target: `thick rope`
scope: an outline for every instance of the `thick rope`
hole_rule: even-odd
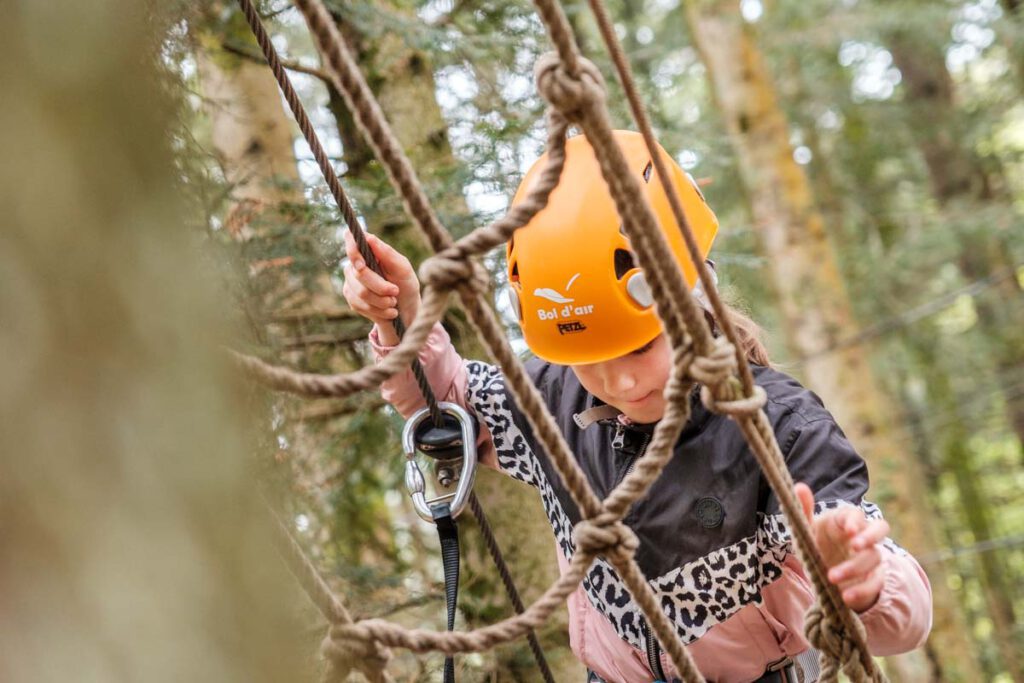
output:
[[[257,379],[273,389],[308,397],[345,397],[358,392],[379,387],[382,382],[407,368],[425,342],[430,331],[443,316],[449,295],[440,293],[432,287],[424,290],[421,306],[414,321],[397,347],[376,365],[365,367],[353,372],[334,375],[311,373],[300,373],[286,368],[273,366],[255,357],[235,352],[231,352],[237,363]]]
[[[303,551],[285,524],[268,503],[266,508],[272,517],[276,544],[280,553],[285,559],[290,569],[314,604],[330,624],[350,625],[354,623],[351,616]],[[335,639],[330,632],[320,648],[329,663],[325,676],[326,681],[344,681],[352,669],[357,669],[372,683],[393,683],[393,679],[385,669],[392,656],[388,648],[377,642],[350,638],[343,634]]]
[[[603,81],[591,63],[580,57],[562,10],[554,0],[535,0],[560,56],[543,58],[537,68],[538,89],[558,113],[549,116],[549,166],[527,200],[501,220],[454,243],[441,226],[330,17],[318,0],[297,0],[335,84],[345,98],[362,132],[379,156],[410,214],[439,254],[425,262],[419,273],[424,284],[424,305],[412,327],[420,331],[439,319],[445,293],[455,289],[493,358],[505,373],[506,383],[584,517],[575,530],[576,549],[568,569],[543,596],[520,615],[469,633],[438,633],[406,629],[376,620],[332,626],[333,637],[404,647],[417,652],[436,650],[447,654],[482,650],[522,635],[541,624],[579,584],[595,556],[601,554],[616,568],[684,682],[703,681],[633,558],[637,539],[621,521],[630,504],[645,492],[669,458],[688,413],[689,390],[695,380],[703,385],[701,395],[708,408],[736,419],[790,521],[795,545],[819,595],[828,596],[808,617],[808,634],[823,653],[827,675],[835,677],[837,660],[855,681],[882,680],[863,643],[863,629],[824,576],[824,566],[792,488],[792,482],[768,421],[762,410],[764,391],[735,377],[744,362],[731,342],[713,340],[685,284],[681,272],[612,135],[604,103]],[[656,309],[674,349],[675,369],[666,389],[668,408],[647,452],[631,475],[603,502],[596,498],[538,393],[509,346],[504,331],[483,296],[481,268],[468,259],[504,241],[544,206],[563,165],[565,122],[578,123],[591,141],[626,231],[655,296]],[[680,211],[677,219],[684,234],[689,230]],[[275,381],[287,384],[282,370]]]
[[[394,135],[388,130],[385,117],[326,8],[320,2],[313,0],[300,0],[297,5],[304,15],[312,33],[317,38],[321,53],[326,59],[332,83],[345,100],[350,111],[358,114],[355,121],[387,172],[392,184],[398,188],[407,212],[418,225],[434,251],[439,252],[452,245],[452,238],[440,223],[419,184],[411,164]],[[330,44],[333,49],[325,50],[325,44]]]
[[[736,368],[729,368],[723,353],[719,355],[718,367],[725,370],[737,369],[742,391],[719,391],[722,395],[715,397],[713,392],[704,392],[703,399],[710,409],[731,415],[735,420],[755,418],[762,435],[759,461],[777,474],[770,483],[779,499],[788,498],[787,505],[783,506],[791,527],[801,527],[794,534],[798,552],[805,567],[810,567],[819,601],[809,612],[806,622],[809,641],[823,653],[823,661],[831,655],[853,667],[846,672],[855,681],[885,678],[869,655],[861,623],[842,601],[837,588],[827,580],[827,570],[812,540],[812,535],[793,491],[793,482],[769,425],[759,409],[764,399],[758,395],[747,360],[738,345],[731,349]],[[625,92],[634,118],[650,152],[656,171],[663,182],[673,215],[685,241],[691,260],[696,267],[701,283],[725,337],[734,343],[736,333],[698,246],[656,142],[650,122],[635,85],[629,65],[602,0],[588,0]],[[691,296],[679,303],[688,327],[698,338],[698,349],[704,347],[708,336],[702,314]],[[727,376],[720,374],[716,377],[698,378],[704,385],[719,388],[726,384]],[[822,624],[828,626],[830,634],[841,634],[841,638],[823,636]],[[821,676],[823,681],[833,680],[835,674]],[[830,662],[829,671],[836,669]]]

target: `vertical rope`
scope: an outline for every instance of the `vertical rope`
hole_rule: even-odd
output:
[[[626,95],[634,118],[647,145],[657,172],[661,178],[674,216],[718,322],[725,336],[734,346],[736,363],[744,396],[754,396],[753,377],[741,347],[735,343],[736,333],[700,251],[656,143],[648,116],[639,96],[629,65],[602,0],[588,0]],[[769,457],[760,458],[762,468],[771,473],[776,481],[773,485],[794,530],[795,545],[803,563],[808,569],[820,600],[825,603],[825,622],[835,622],[853,640],[862,668],[873,676],[882,676],[868,653],[861,625],[842,600],[838,590],[826,577],[827,569],[814,543],[793,490],[793,483],[767,419],[760,411],[754,418],[754,430],[745,429],[745,434],[760,441],[760,447],[752,449],[759,455],[764,454]],[[698,335],[704,332],[705,326],[690,323],[695,316],[686,305],[692,302],[688,298],[675,303],[683,305],[688,329],[702,328]],[[816,620],[811,624],[820,635],[820,629]],[[750,415],[741,417],[745,422]]]
[[[714,279],[700,250],[664,160],[658,152],[659,148],[644,106],[639,96],[630,67],[603,2],[599,0],[588,0],[604,42],[608,49],[634,118],[647,146],[657,173],[665,190],[674,217],[684,239],[691,261],[696,269],[703,288],[714,311],[716,320],[724,335],[735,344],[736,334],[734,326],[717,291]],[[693,334],[701,340],[697,345],[701,348],[708,349],[710,342],[703,316],[698,310],[693,310],[683,300],[684,316]],[[752,395],[754,382],[752,374],[742,349],[739,345],[735,345],[736,360],[745,395]]]

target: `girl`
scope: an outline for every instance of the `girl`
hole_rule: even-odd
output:
[[[666,408],[662,393],[670,375],[671,351],[656,314],[643,272],[637,268],[591,147],[583,136],[568,140],[565,171],[546,208],[514,236],[507,248],[511,301],[534,359],[526,366],[598,497],[606,497],[643,453]],[[784,518],[734,422],[706,410],[695,392],[691,398],[692,413],[665,471],[624,519],[641,541],[635,558],[702,673],[711,681],[813,681],[817,675],[814,655],[803,635],[803,615],[813,598],[804,570],[795,557]],[[889,528],[876,507],[862,498],[868,487],[867,468],[817,397],[791,378],[771,368],[752,322],[731,312],[757,382],[768,394],[766,410],[797,486],[796,490],[842,599],[861,616],[873,654],[886,655],[912,650],[925,640],[931,624],[930,586],[918,563],[887,537]],[[557,540],[559,566],[564,570],[574,551],[571,529],[581,516],[514,402],[508,399],[500,369],[479,361],[462,361],[439,324],[419,356],[437,396],[466,406],[481,421],[481,461],[537,488]],[[613,568],[599,557],[581,586],[568,600],[571,647],[595,680],[645,682],[674,673]],[[378,358],[399,342],[390,323],[399,313],[411,322],[419,303],[419,283],[409,261],[374,236],[369,240],[389,279],[368,270],[348,235],[344,295],[353,309],[376,323],[370,338]],[[616,132],[616,138],[638,176],[676,258],[691,286],[697,279],[642,138],[636,133]],[[661,150],[673,172],[672,182],[705,255],[717,231],[717,221],[693,181]],[[385,382],[383,395],[405,417],[424,406],[411,371]],[[515,199],[524,196],[546,160],[540,159],[526,176]],[[714,331],[715,319],[702,300]]]

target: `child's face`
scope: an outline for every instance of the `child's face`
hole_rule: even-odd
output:
[[[611,360],[592,364],[571,366],[584,388],[602,401],[620,410],[635,422],[643,424],[655,422],[663,417],[665,409],[663,392],[669,378],[671,366],[671,350],[664,333],[647,345],[628,354]]]

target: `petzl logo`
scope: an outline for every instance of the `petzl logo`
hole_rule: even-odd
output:
[[[579,321],[572,321],[564,323],[558,323],[557,325],[560,335],[570,334],[585,331],[587,328]]]

